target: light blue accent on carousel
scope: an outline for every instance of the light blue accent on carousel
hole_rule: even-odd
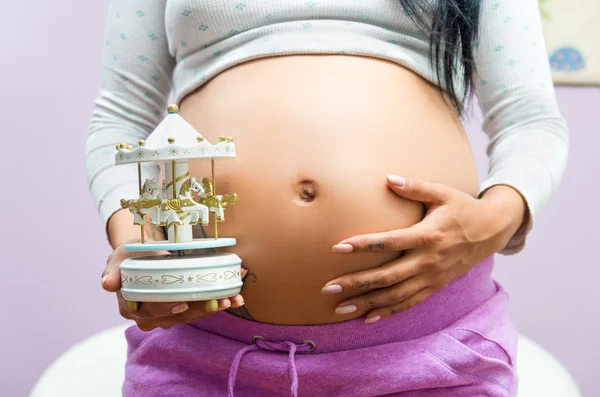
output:
[[[176,266],[170,265],[164,268],[152,267],[145,267],[136,265],[134,266],[128,266],[125,264],[120,264],[120,269],[124,270],[141,271],[154,271],[163,269],[174,270],[201,270],[205,268],[209,268],[211,269],[215,268],[228,267],[239,265],[242,263],[241,259],[237,260],[238,261],[227,263],[221,264],[199,265],[198,264],[185,266],[183,265]],[[192,258],[202,258],[197,256],[196,256]]]
[[[172,243],[167,241],[157,242],[151,242],[130,244],[126,244],[124,247],[126,251],[159,251],[161,250],[174,251],[215,248],[231,246],[236,244],[236,238],[217,238],[219,239],[208,238],[204,239],[195,239],[189,242],[177,243]]]
[[[585,61],[582,52],[573,47],[563,47],[554,51],[549,58],[551,69],[560,72],[577,72],[585,69],[586,67]]]
[[[208,292],[215,292],[224,290],[228,290],[242,287],[243,283],[244,282],[240,282],[236,284],[229,284],[225,286],[221,287],[196,288],[184,289],[157,290],[137,289],[121,288],[121,292],[132,294],[144,294],[148,295],[169,294],[197,293]]]

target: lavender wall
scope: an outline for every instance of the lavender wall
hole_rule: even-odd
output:
[[[0,244],[5,256],[1,262],[0,299],[2,322],[0,329],[0,396],[24,396],[47,365],[69,346],[101,330],[121,322],[113,297],[100,291],[100,274],[109,250],[85,184],[82,151],[93,100],[98,88],[99,69],[107,2],[51,1],[34,0],[27,2],[12,2],[0,27],[0,36],[3,40],[0,80],[1,150],[3,155],[0,200],[3,216]],[[572,151],[570,164],[561,190],[539,219],[524,253],[515,257],[498,259],[497,276],[511,293],[514,317],[522,332],[536,340],[561,359],[572,372],[586,395],[600,394],[594,354],[600,351],[600,321],[598,314],[600,268],[593,253],[600,219],[596,208],[600,200],[600,188],[595,182],[600,171],[599,153],[600,93],[598,89],[564,88],[558,90],[561,107],[572,130]],[[485,136],[476,126],[470,130],[481,171],[485,170]]]

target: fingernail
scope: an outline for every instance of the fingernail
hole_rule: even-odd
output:
[[[248,272],[248,270],[246,269],[242,269],[241,274],[242,280],[245,277]]]
[[[335,313],[340,315],[353,313],[354,312],[358,310],[358,308],[354,305],[345,305],[347,306],[343,306],[336,308]]]
[[[373,323],[381,319],[381,316],[377,315],[375,316],[373,316],[366,319],[365,322],[366,324]]]
[[[406,182],[406,181],[404,178],[397,175],[395,175],[391,174],[387,176],[389,182],[394,185],[401,187],[405,186]]]
[[[109,274],[107,274],[103,276],[101,280],[101,286],[103,286],[103,285],[109,276]]]
[[[186,303],[182,303],[175,306],[171,309],[171,311],[173,314],[177,314],[182,313],[189,309],[189,307]]]
[[[244,303],[244,298],[241,296],[240,296],[231,299],[232,303],[237,303],[235,304],[243,305]]]
[[[231,301],[228,299],[224,299],[221,301],[223,308],[221,309],[220,306],[222,305],[219,305],[219,309],[222,310],[225,310],[231,307]]]
[[[217,300],[211,300],[205,302],[205,311],[208,312],[215,312],[218,310],[219,306],[219,304]]]
[[[321,290],[323,294],[330,295],[340,293],[344,290],[343,289],[341,285],[332,285],[324,287],[322,290]]]
[[[338,253],[348,253],[352,252],[354,247],[350,244],[337,244],[332,247],[332,251]]]

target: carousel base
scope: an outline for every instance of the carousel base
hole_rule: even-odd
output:
[[[121,291],[124,298],[129,301],[148,302],[198,301],[226,298],[234,296],[240,292],[243,284],[241,274],[241,259],[234,253],[197,254],[183,256],[173,255],[132,257],[126,259],[120,264],[121,276]]]
[[[122,289],[123,298],[128,301],[143,302],[180,302],[205,301],[217,299],[230,298],[240,293],[242,284],[240,281],[239,287],[230,289],[207,292],[208,291],[192,292],[170,293],[151,295],[147,293],[134,293],[126,292]]]
[[[172,251],[187,250],[216,248],[223,247],[232,246],[236,244],[236,238],[198,238],[200,239],[195,239],[188,242],[182,242],[176,243],[165,240],[161,241],[150,241],[143,243],[138,243],[126,244],[124,247],[126,251],[159,251],[163,250]]]

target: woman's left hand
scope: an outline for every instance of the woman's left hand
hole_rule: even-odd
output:
[[[448,284],[464,275],[478,263],[502,249],[523,222],[525,204],[520,194],[512,188],[504,185],[497,185],[487,190],[483,197],[479,199],[443,184],[435,184],[389,175],[387,184],[398,195],[410,200],[422,202],[426,208],[425,216],[422,221],[408,228],[379,233],[355,236],[344,240],[334,246],[332,251],[347,254],[354,252],[403,251],[403,255],[377,268],[343,276],[327,283],[321,292],[329,295],[343,292],[353,297],[341,303],[336,310],[337,314],[366,313],[366,322],[370,323],[404,310],[408,310]]]

